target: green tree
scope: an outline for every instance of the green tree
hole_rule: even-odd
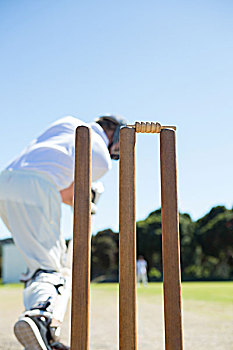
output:
[[[179,220],[180,242],[182,280],[190,280],[233,279],[233,210],[229,210],[222,206],[217,206],[204,216],[195,222],[191,218],[187,213],[183,214],[179,214]],[[162,238],[161,215],[161,210],[159,209],[148,215],[147,219],[137,222],[137,256],[142,254],[148,263],[148,272],[150,278],[154,280],[160,280],[162,276]],[[104,275],[106,278],[114,275],[117,280],[118,273],[119,235],[111,230],[105,230],[92,237],[92,277]]]
[[[137,225],[137,256],[143,255],[148,264],[148,268],[149,276],[153,276],[153,279],[159,279],[162,274],[162,239],[161,216],[161,210],[159,209],[149,214],[149,215],[146,219],[138,222]],[[150,271],[151,269],[154,269],[150,272]]]
[[[196,226],[197,241],[202,251],[201,265],[205,272],[205,277],[210,278],[219,278],[228,279],[233,278],[233,210],[229,210],[222,206],[219,206],[212,208],[210,212],[202,218],[197,221]]]
[[[105,276],[105,278],[108,276],[117,275],[118,269],[118,235],[110,230],[105,230],[103,231],[97,233],[99,234],[92,236],[91,257],[91,273],[92,279],[98,276]]]

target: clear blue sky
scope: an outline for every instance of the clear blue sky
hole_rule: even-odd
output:
[[[108,112],[122,114],[132,123],[137,120],[158,121],[165,125],[174,124],[178,126],[177,137],[179,203],[180,212],[188,212],[194,220],[205,214],[212,206],[221,205],[231,208],[233,204],[233,191],[232,187],[233,169],[232,155],[233,145],[233,2],[229,0],[212,0],[122,1],[99,0],[95,1],[56,0],[24,1],[0,1],[0,50],[1,54],[0,77],[0,116],[1,120],[0,137],[0,169],[4,169],[5,165],[13,158],[35,137],[53,121],[66,115],[72,115],[89,122],[100,114]],[[139,135],[137,137],[137,219],[141,219],[160,206],[159,143],[158,135]],[[93,221],[93,233],[108,227],[118,231],[118,164],[114,163],[112,171],[103,178],[105,192],[100,199],[98,213]],[[62,230],[67,238],[72,233],[71,213],[69,209],[63,208]],[[0,238],[9,235],[0,223]]]

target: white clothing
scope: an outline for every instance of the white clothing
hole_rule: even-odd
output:
[[[137,283],[138,283],[142,282],[145,286],[146,285],[148,281],[147,274],[147,263],[144,259],[140,259],[138,260],[137,261]]]
[[[41,312],[45,310],[62,323],[71,290],[71,247],[68,256],[65,242],[60,232],[61,204],[61,196],[59,191],[70,186],[74,179],[75,133],[77,127],[81,125],[88,125],[73,117],[65,117],[52,124],[45,132],[31,143],[0,175],[0,216],[12,234],[15,243],[22,254],[29,269],[24,276],[26,286],[23,293],[25,309],[35,313],[35,308]],[[92,132],[92,181],[96,181],[106,173],[111,167],[111,160],[108,148],[108,139],[101,126],[96,123],[90,124]],[[58,291],[59,284],[62,288]]]
[[[48,303],[47,311],[62,323],[64,317],[71,290],[71,270],[70,266],[66,261],[66,247],[64,238],[60,235],[61,197],[55,185],[45,174],[39,173],[29,170],[5,170],[0,175],[0,214],[4,223],[12,234],[15,243],[22,255],[27,265],[28,269],[21,279],[26,282],[26,286],[23,292],[24,305],[26,310],[33,309]],[[35,279],[31,279],[37,270],[45,270]],[[58,294],[57,286],[63,286],[61,294]],[[62,303],[59,301],[62,297]]]
[[[54,123],[44,132],[37,138],[33,140],[29,146],[6,168],[9,170],[31,170],[43,173],[50,177],[59,191],[69,187],[74,180],[75,145],[75,132],[77,127],[83,125],[91,127],[92,131],[91,135],[92,159],[92,182],[96,181],[104,175],[107,171],[111,169],[111,158],[108,149],[108,139],[104,131],[100,125],[96,123],[92,123],[89,125],[74,117],[70,116],[58,120]]]
[[[147,275],[146,273],[142,274],[140,272],[137,276],[137,283],[143,282],[142,283],[144,284],[142,285],[147,285],[148,281]]]
[[[64,264],[65,255],[66,249],[65,242],[60,233],[61,201],[61,197],[55,186],[46,175],[27,170],[5,170],[0,175],[0,215],[11,233],[15,243],[23,256],[29,270],[27,275],[24,279],[30,278],[37,269],[51,270],[60,271]]]
[[[137,260],[137,273],[141,274],[145,274],[147,271],[147,262],[144,260]]]

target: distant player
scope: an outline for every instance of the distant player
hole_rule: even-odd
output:
[[[148,282],[147,273],[147,263],[143,256],[140,255],[138,258],[137,263],[137,283],[143,283],[144,286],[146,286]]]

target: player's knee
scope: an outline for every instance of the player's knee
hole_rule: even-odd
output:
[[[24,292],[23,290],[23,295],[25,307],[26,310],[36,310],[52,312],[57,296],[62,293],[62,289],[64,288],[65,283],[65,279],[60,273],[51,271],[38,270],[30,280],[26,282]]]

